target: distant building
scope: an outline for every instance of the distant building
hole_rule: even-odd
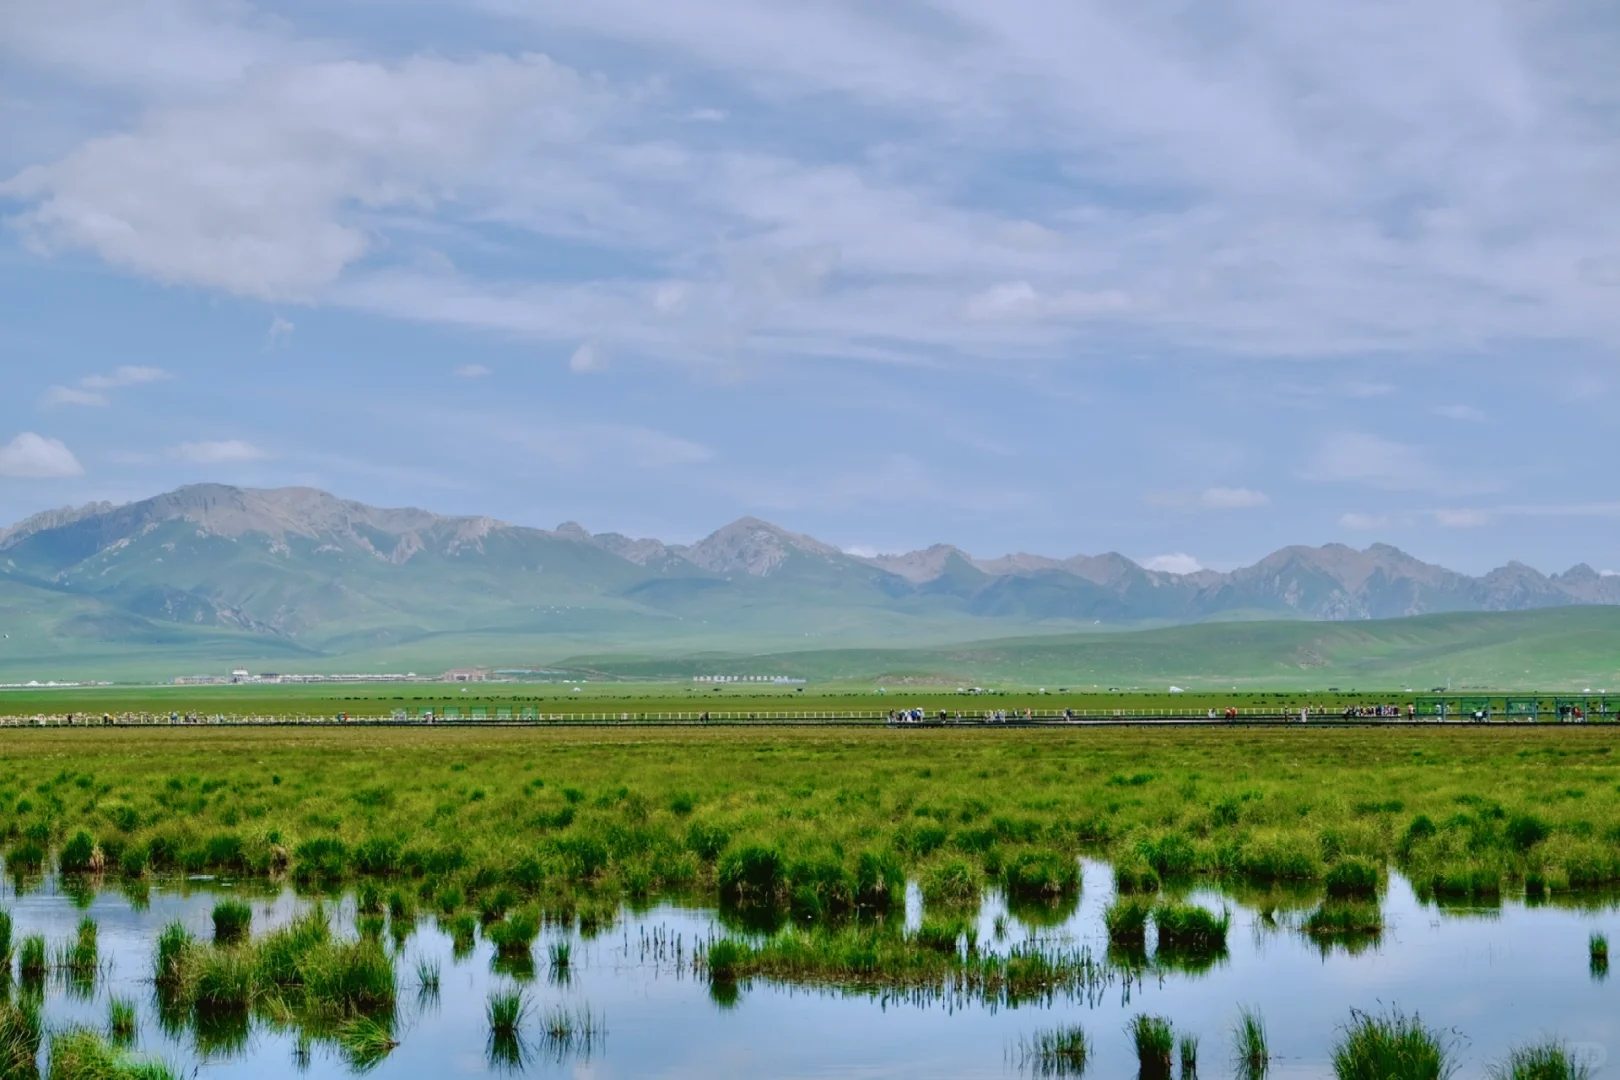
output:
[[[802,684],[806,682],[806,679],[777,675],[697,675],[692,677],[694,682],[709,683],[767,683],[777,685]]]
[[[484,682],[489,679],[489,672],[484,669],[454,669],[446,672],[441,679],[446,682],[461,683]]]

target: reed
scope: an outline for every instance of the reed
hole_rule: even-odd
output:
[[[13,939],[13,922],[10,910],[0,909],[0,963],[9,968],[13,957],[14,946]]]
[[[1435,1032],[1424,1026],[1416,1014],[1409,1017],[1396,1010],[1377,1016],[1353,1009],[1352,1018],[1333,1049],[1332,1061],[1336,1080],[1390,1080],[1393,1076],[1406,1080],[1441,1080],[1451,1075],[1454,1069],[1448,1044]]]
[[[1174,1044],[1174,1034],[1172,1026],[1168,1019],[1139,1013],[1127,1025],[1126,1030],[1131,1037],[1136,1054],[1141,1077],[1161,1080],[1170,1076]]]
[[[1234,1060],[1238,1074],[1246,1080],[1256,1080],[1266,1075],[1270,1064],[1269,1046],[1264,1022],[1258,1011],[1250,1007],[1243,1006],[1234,1024],[1233,1033]]]
[[[1092,1050],[1089,1038],[1080,1024],[1070,1024],[1037,1032],[1027,1039],[1021,1037],[1017,1045],[1019,1070],[1040,1077],[1069,1078],[1080,1077],[1085,1072]]]
[[[1512,1048],[1504,1061],[1490,1065],[1487,1074],[1491,1080],[1589,1080],[1593,1073],[1591,1065],[1572,1056],[1566,1044],[1558,1040],[1547,1040],[1536,1044]]]

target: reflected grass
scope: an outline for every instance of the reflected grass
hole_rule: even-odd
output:
[[[1045,1078],[1077,1078],[1084,1075],[1092,1054],[1090,1039],[1081,1024],[1069,1024],[1038,1031],[1028,1037],[1020,1037],[1016,1045],[1016,1060],[1019,1071],[1033,1076]]]

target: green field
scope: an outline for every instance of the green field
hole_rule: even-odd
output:
[[[765,859],[759,901],[839,908],[872,873],[916,876],[927,891],[951,881],[977,886],[1059,871],[1078,852],[1109,858],[1132,884],[1214,877],[1238,886],[1319,888],[1347,861],[1376,876],[1397,865],[1427,894],[1494,897],[1516,889],[1567,891],[1620,882],[1620,770],[1611,726],[1447,729],[1258,729],[922,731],[839,729],[15,729],[0,733],[0,822],[9,872],[22,877],[51,861],[139,881],[156,872],[287,874],[312,889],[372,878],[449,917],[500,891],[506,906],[567,896],[610,900],[686,889],[726,893],[728,878]]]
[[[319,655],[263,657],[251,652],[227,658],[217,635],[210,639],[211,654],[195,656],[185,638],[134,652],[124,649],[100,662],[82,655],[65,667],[0,660],[0,669],[16,680],[63,677],[146,684],[200,671],[222,673],[240,664],[254,671],[357,672],[414,671],[433,676],[455,665],[539,669],[553,673],[531,693],[569,692],[574,680],[587,684],[651,682],[691,685],[693,675],[776,675],[806,679],[809,691],[983,686],[1019,691],[1039,688],[1167,690],[1170,685],[1205,691],[1253,690],[1322,691],[1332,686],[1374,693],[1433,687],[1562,690],[1620,688],[1620,607],[1586,607],[1503,613],[1462,613],[1365,622],[1224,622],[1146,630],[1048,634],[900,648],[871,642],[857,648],[809,648],[781,651],[780,639],[755,642],[756,651],[743,651],[737,639],[714,640],[703,652],[682,651],[682,638],[665,640],[654,653],[647,644],[620,644],[610,651],[581,652],[579,640],[515,635],[454,636],[333,658]]]

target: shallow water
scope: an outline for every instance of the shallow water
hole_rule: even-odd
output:
[[[1330,1045],[1353,1007],[1371,1012],[1394,1003],[1454,1037],[1459,1078],[1477,1078],[1512,1045],[1548,1034],[1562,1036],[1599,1067],[1595,1076],[1620,1075],[1620,990],[1615,980],[1595,978],[1588,969],[1587,935],[1598,929],[1620,940],[1620,909],[1612,898],[1594,898],[1580,907],[1505,905],[1497,909],[1442,909],[1420,902],[1403,879],[1393,875],[1383,903],[1386,927],[1380,940],[1353,956],[1339,948],[1325,954],[1294,927],[1312,904],[1304,897],[1268,916],[1262,913],[1279,899],[1195,889],[1189,898],[1234,913],[1227,959],[1203,974],[1164,972],[1113,981],[1094,1001],[1060,998],[1040,1005],[994,1006],[966,999],[804,989],[756,981],[741,986],[734,1005],[717,1004],[706,981],[690,972],[693,944],[723,931],[715,911],[661,904],[621,918],[594,939],[549,926],[534,947],[539,975],[525,985],[538,1012],[557,1004],[588,1007],[606,1026],[606,1036],[589,1051],[548,1052],[532,1015],[527,1032],[531,1053],[521,1075],[594,1077],[999,1077],[1020,1075],[1016,1041],[1058,1023],[1082,1022],[1092,1039],[1091,1078],[1133,1076],[1137,1069],[1123,1025],[1135,1012],[1152,1012],[1199,1036],[1203,1076],[1229,1076],[1229,1030],[1241,1004],[1259,1009],[1269,1030],[1274,1078],[1330,1077]],[[355,1070],[333,1049],[319,1043],[301,1060],[295,1036],[255,1026],[245,1048],[234,1054],[199,1055],[192,1035],[166,1036],[158,1024],[150,977],[153,942],[162,925],[178,917],[202,940],[211,936],[211,905],[234,889],[219,883],[151,889],[149,907],[138,911],[116,890],[98,894],[86,909],[49,881],[5,902],[15,916],[14,940],[40,932],[52,943],[68,939],[86,912],[99,922],[102,973],[90,998],[77,997],[53,979],[46,984],[46,1025],[105,1025],[109,994],[132,998],[141,1005],[140,1049],[205,1078],[280,1078],[297,1068],[310,1077],[351,1077]],[[425,917],[399,950],[399,1046],[367,1074],[378,1078],[507,1075],[488,1060],[485,1008],[489,991],[514,984],[491,970],[492,948],[483,941],[457,961],[448,936]],[[1029,926],[992,894],[979,912],[981,949],[1004,949],[1035,934],[1044,943],[1090,947],[1099,958],[1107,952],[1101,914],[1114,894],[1108,867],[1087,861],[1080,904],[1052,926]],[[310,902],[287,891],[253,898],[255,934],[285,921]],[[562,936],[573,942],[572,976],[564,986],[546,976],[546,946]],[[417,999],[416,959],[438,959],[443,975],[438,999]],[[338,925],[353,932],[353,898],[331,908]],[[914,888],[908,895],[907,922],[920,920],[922,904]]]

